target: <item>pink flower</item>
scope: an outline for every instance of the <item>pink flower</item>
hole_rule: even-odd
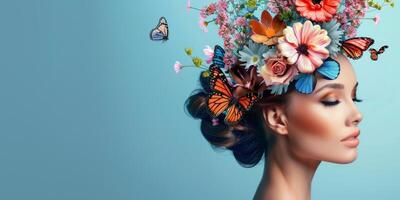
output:
[[[375,25],[379,24],[380,20],[380,16],[379,15],[375,15],[375,18],[374,16],[373,20],[375,23]]]
[[[215,13],[216,9],[216,4],[214,3],[212,4],[211,4],[207,7],[206,12],[207,15],[211,15]]]
[[[208,45],[207,44],[206,48],[203,49],[203,52],[207,57],[206,63],[209,64],[211,63],[214,55],[214,50]]]
[[[277,7],[276,6],[276,5],[271,2],[268,2],[267,5],[268,10],[269,10],[273,13],[278,13],[279,12],[279,8]]]
[[[186,8],[188,13],[190,11],[191,5],[191,4],[190,0],[188,0],[187,3]]]
[[[207,26],[208,24],[209,23],[205,21],[205,18],[201,17],[203,16],[200,16],[199,25],[201,29],[205,32],[208,32]]]
[[[279,38],[277,47],[280,52],[283,56],[287,57],[288,64],[296,64],[299,71],[303,73],[311,73],[322,64],[324,59],[328,58],[329,52],[326,47],[330,44],[331,40],[328,36],[326,30],[321,29],[319,25],[313,25],[311,21],[307,20],[304,24],[298,22],[293,24],[293,28],[289,26],[283,30],[283,37]]]
[[[276,57],[272,57],[265,61],[265,66],[264,64],[261,68],[260,73],[264,80],[267,86],[272,85],[285,84],[289,84],[298,73],[298,71],[295,66],[291,65],[288,65],[286,61],[283,57],[278,57],[274,56]]]
[[[349,26],[347,29],[347,36],[350,38],[355,37],[357,32],[356,28],[353,26]]]
[[[236,57],[233,56],[231,51],[226,51],[224,57],[225,69],[229,69],[236,61]]]
[[[179,73],[183,66],[179,61],[176,61],[174,65],[174,69],[177,74]]]
[[[206,8],[202,8],[201,10],[200,8],[200,17],[202,18],[206,18],[207,16],[206,12]]]
[[[219,0],[217,4],[217,10],[222,11],[226,11],[227,7],[227,2],[224,0]]]
[[[219,125],[219,121],[218,118],[213,118],[212,121],[212,125],[215,126]]]
[[[246,24],[246,18],[244,17],[238,17],[235,21],[235,25],[238,26],[245,26]]]

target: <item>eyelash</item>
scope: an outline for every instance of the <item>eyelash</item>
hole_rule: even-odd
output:
[[[338,100],[334,101],[321,101],[322,104],[324,104],[324,106],[329,106],[327,107],[331,106],[334,106],[340,103],[340,101]],[[351,99],[355,102],[362,102],[363,100],[356,98]]]

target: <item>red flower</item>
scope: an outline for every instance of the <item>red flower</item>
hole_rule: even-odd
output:
[[[296,5],[296,9],[300,14],[302,16],[313,21],[320,22],[326,22],[330,20],[337,11],[340,0],[296,0],[295,5]]]

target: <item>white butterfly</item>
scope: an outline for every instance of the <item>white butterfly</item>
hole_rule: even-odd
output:
[[[157,26],[150,31],[150,39],[154,41],[164,41],[168,40],[169,31],[168,26],[167,19],[166,21],[165,17],[160,17],[159,21]]]

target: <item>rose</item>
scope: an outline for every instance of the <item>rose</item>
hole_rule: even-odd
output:
[[[292,79],[298,74],[298,71],[296,67],[292,65],[287,64],[287,61],[282,57],[271,57],[266,60],[265,59],[265,63],[261,68],[260,73],[264,80],[267,85],[289,84]]]
[[[287,69],[287,65],[285,61],[283,59],[279,58],[271,58],[267,60],[266,59],[266,64],[268,68],[270,68],[271,71],[273,75],[277,76],[281,76],[284,75],[284,74]]]

